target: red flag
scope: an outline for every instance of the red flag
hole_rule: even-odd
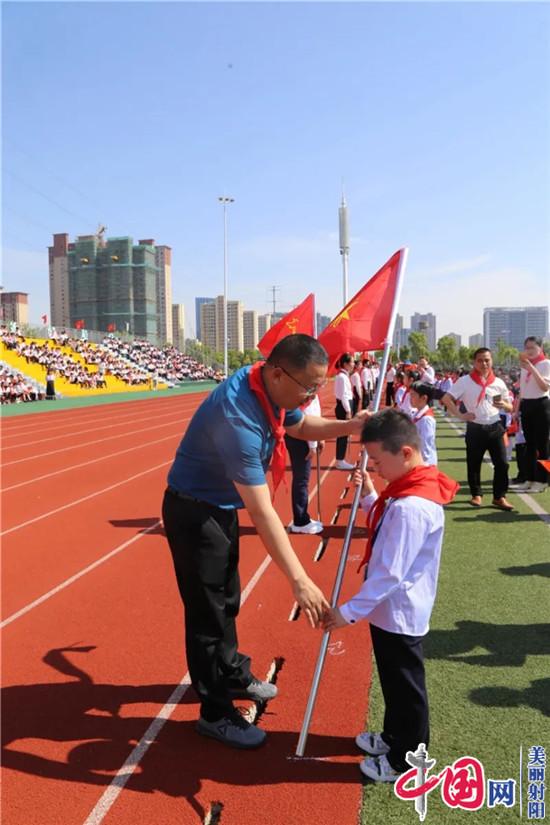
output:
[[[303,302],[288,313],[266,332],[259,343],[257,347],[263,355],[267,358],[276,344],[281,340],[289,335],[300,333],[312,336],[314,331],[314,294],[311,292]]]
[[[47,315],[42,315],[41,318],[43,324],[47,324],[48,319]]]
[[[116,325],[115,323],[111,323],[107,325],[107,330],[108,332],[112,332],[116,331]]]
[[[397,278],[404,250],[398,250],[384,265],[356,294],[320,335],[319,340],[328,353],[330,366],[344,352],[363,352],[369,350],[378,350],[383,348],[387,338],[397,284]]]
[[[83,319],[79,319],[81,320],[76,320],[74,323],[74,328],[79,330],[84,328],[84,323],[85,323]]]

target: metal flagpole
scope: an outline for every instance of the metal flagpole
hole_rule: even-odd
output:
[[[295,754],[300,757],[304,755],[308,734],[329,642],[330,632],[326,631],[323,635],[301,730]],[[395,293],[390,320],[385,342],[379,380],[373,404],[373,412],[378,411],[382,394],[383,380],[389,359],[392,342],[396,314],[401,292],[404,272],[408,255],[408,249],[404,247],[400,260]],[[353,530],[359,504],[361,489],[360,485],[355,491],[349,521],[347,526],[333,590],[331,597],[331,606],[336,608],[339,597]],[[368,453],[363,449],[360,467],[364,473],[368,460]]]
[[[322,522],[321,511],[321,506],[320,499],[321,493],[320,489],[321,485],[320,478],[320,461],[319,442],[317,442],[316,455],[316,466],[317,488],[317,500],[318,520]],[[313,307],[313,337],[317,338],[318,336],[317,313],[315,296],[314,294]]]

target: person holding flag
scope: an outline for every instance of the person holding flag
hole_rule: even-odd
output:
[[[513,406],[510,400],[508,388],[502,379],[496,377],[493,371],[491,350],[482,346],[474,352],[472,372],[458,379],[449,392],[445,393],[441,400],[453,415],[467,422],[466,435],[466,449],[468,480],[471,496],[470,505],[477,508],[482,506],[481,469],[484,454],[488,451],[494,468],[492,505],[504,511],[512,511],[514,507],[505,499],[508,488],[508,464],[504,440],[505,430],[500,421],[500,410],[511,412]],[[461,412],[456,403],[461,402],[466,412]]]
[[[378,496],[368,473],[357,469],[353,478],[357,486],[362,486],[360,504],[367,513],[368,543],[359,569],[367,565],[364,583],[351,599],[327,612],[323,620],[323,629],[331,632],[368,618],[375,658],[385,704],[383,732],[364,731],[356,737],[356,744],[368,755],[360,764],[360,772],[376,782],[394,782],[407,767],[406,756],[408,751],[415,751],[420,743],[429,744],[429,710],[425,679],[423,645],[435,599],[444,528],[444,506],[453,500],[460,485],[434,467],[423,465],[420,440],[415,425],[406,414],[393,408],[387,408],[373,415],[364,425],[360,438],[376,471],[388,484]]]
[[[312,627],[318,625],[329,605],[322,592],[307,575],[291,545],[288,535],[274,507],[265,476],[271,461],[274,492],[284,476],[286,462],[285,433],[304,441],[316,441],[359,432],[369,412],[361,412],[352,420],[338,421],[304,415],[299,407],[315,396],[326,382],[328,355],[316,339],[304,334],[292,334],[280,340],[271,351],[267,360],[238,370],[207,397],[195,413],[180,444],[170,471],[162,509],[164,526],[173,559],[179,589],[185,610],[185,635],[187,662],[193,685],[201,701],[197,732],[237,748],[254,748],[263,744],[267,734],[241,716],[232,704],[234,699],[268,700],[275,697],[278,688],[253,676],[249,657],[238,650],[236,623],[240,602],[238,509],[246,508],[269,555],[286,576],[294,596]]]

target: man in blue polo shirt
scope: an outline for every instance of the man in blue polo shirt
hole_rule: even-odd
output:
[[[270,556],[289,580],[295,598],[312,626],[317,626],[329,605],[321,591],[307,575],[291,545],[286,530],[274,508],[265,475],[270,463],[275,484],[284,470],[284,433],[303,440],[320,440],[359,432],[367,415],[366,410],[347,422],[304,416],[299,407],[315,395],[326,382],[328,360],[326,352],[314,338],[297,333],[278,342],[265,363],[241,369],[212,392],[195,413],[180,444],[169,475],[163,506],[163,519],[185,612],[186,654],[191,679],[202,703],[197,731],[237,748],[256,748],[265,741],[266,733],[248,722],[234,709],[233,698],[268,700],[275,697],[277,688],[252,676],[249,657],[239,651],[235,621],[240,605],[238,509],[246,508]]]

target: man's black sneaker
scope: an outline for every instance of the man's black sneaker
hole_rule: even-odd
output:
[[[266,741],[266,732],[250,723],[237,711],[230,716],[222,718],[214,722],[209,722],[200,717],[196,726],[198,733],[215,739],[231,747],[242,749],[252,749],[260,747]]]
[[[255,678],[253,678],[249,685],[245,687],[237,687],[229,689],[229,696],[233,699],[250,699],[254,701],[263,702],[270,700],[276,697],[278,693],[276,685],[266,681],[261,681]]]

